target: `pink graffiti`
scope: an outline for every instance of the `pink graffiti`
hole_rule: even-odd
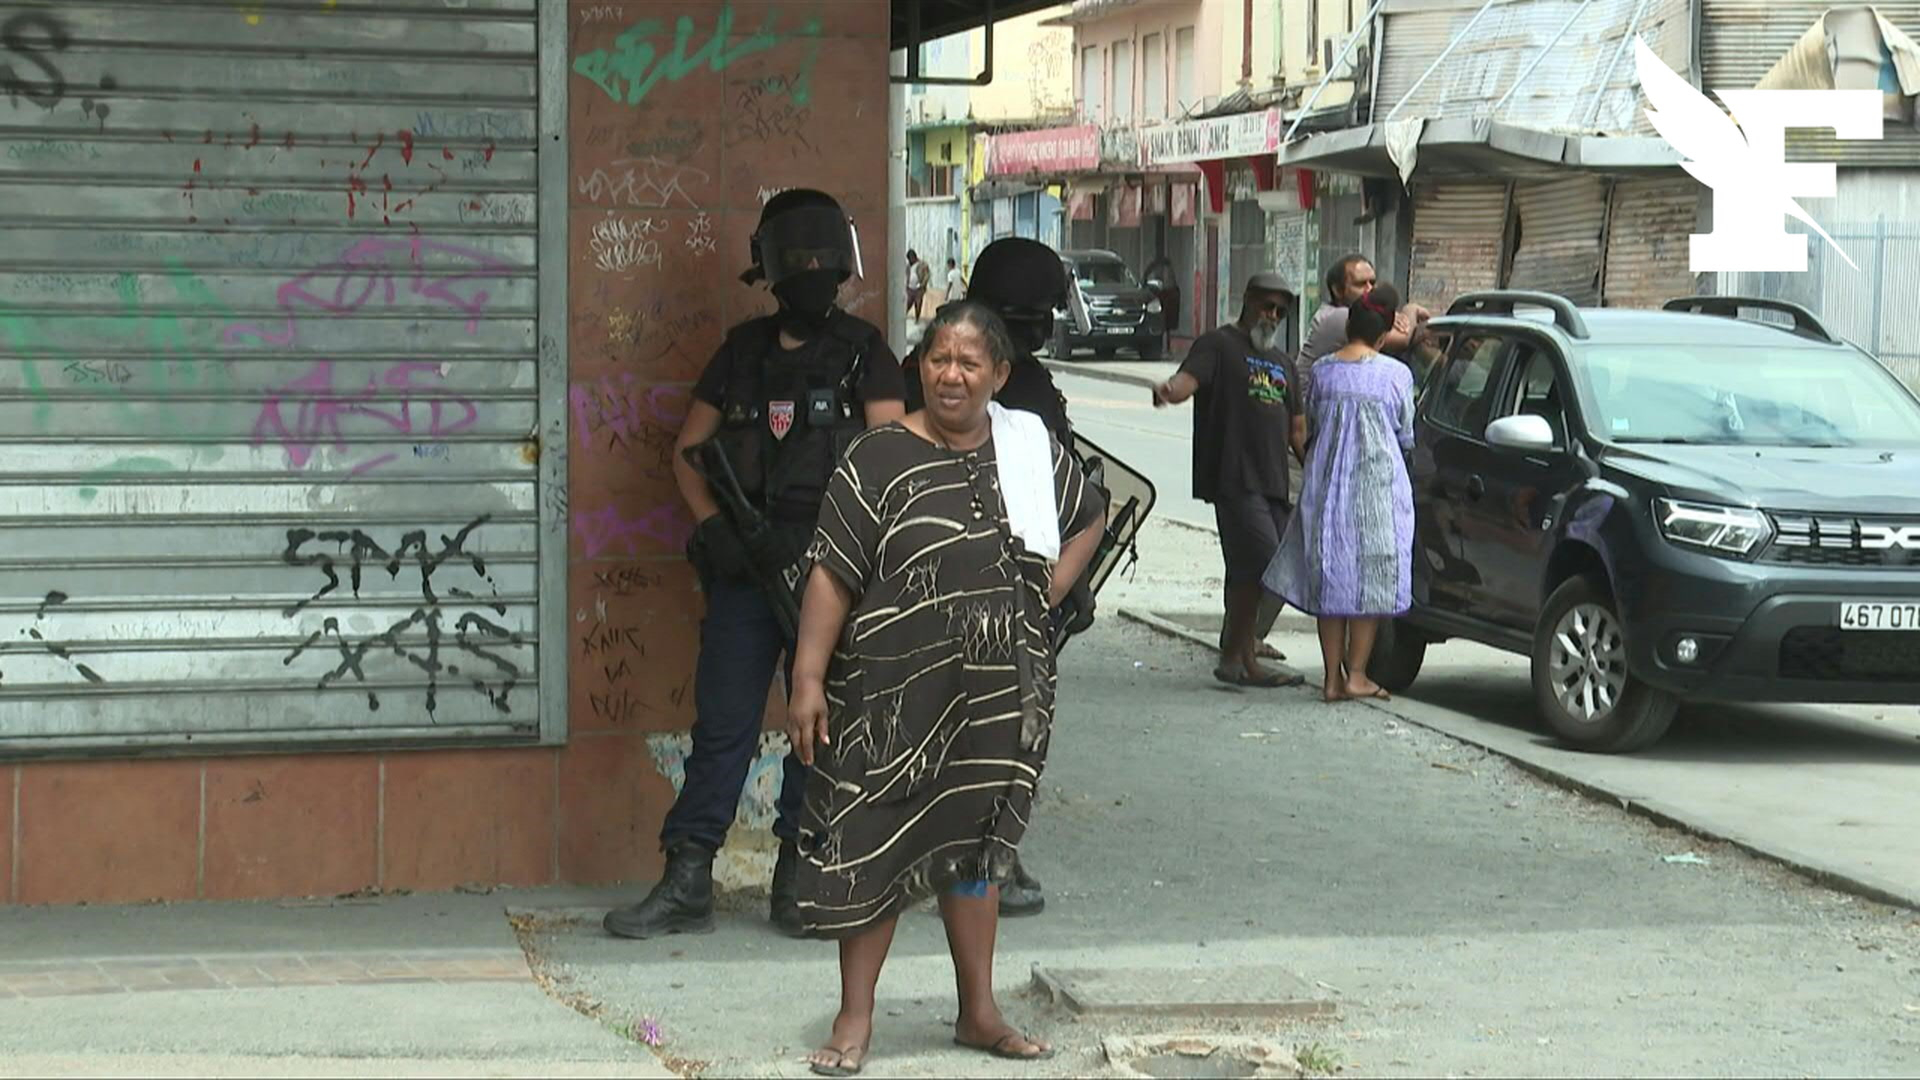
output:
[[[592,449],[594,434],[606,430],[614,441],[631,442],[645,438],[649,429],[662,429],[676,433],[685,419],[691,394],[685,387],[670,385],[643,385],[632,372],[621,372],[618,377],[604,376],[596,381],[575,383],[568,393],[582,450]]]
[[[644,542],[652,542],[674,552],[682,551],[693,532],[693,525],[684,507],[676,502],[650,509],[635,520],[625,517],[616,506],[610,505],[596,511],[573,514],[572,519],[573,530],[580,535],[586,558],[596,558],[616,548],[631,556],[639,556]]]
[[[472,401],[435,396],[425,402],[427,414],[422,424],[416,424],[414,393],[435,391],[433,384],[416,382],[415,376],[440,375],[437,365],[417,361],[396,363],[358,389],[343,392],[335,387],[335,361],[318,359],[298,380],[269,391],[252,430],[254,447],[273,440],[284,447],[291,468],[304,469],[318,448],[329,446],[341,454],[348,448],[346,424],[359,417],[372,420],[401,435],[440,438],[469,428],[478,420],[478,408]],[[355,465],[348,475],[358,476],[396,459],[397,453],[384,453]]]
[[[298,341],[302,311],[333,317],[355,314],[376,300],[391,308],[403,289],[413,295],[448,305],[467,315],[466,333],[475,333],[492,297],[486,289],[476,287],[464,293],[458,290],[469,283],[507,277],[513,267],[485,251],[429,240],[416,233],[407,239],[364,238],[346,249],[335,262],[287,281],[276,292],[277,305],[286,316],[277,330],[246,322],[230,326],[222,333],[225,344],[238,346],[254,343],[278,347],[293,347]],[[423,258],[430,254],[450,255],[476,264],[473,270],[423,271]],[[394,258],[403,252],[406,258],[402,264]]]

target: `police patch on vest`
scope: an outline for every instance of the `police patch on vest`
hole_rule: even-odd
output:
[[[776,438],[783,440],[793,426],[796,414],[796,403],[792,401],[771,401],[768,408],[768,419],[770,430]]]

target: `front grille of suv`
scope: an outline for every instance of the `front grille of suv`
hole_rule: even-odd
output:
[[[1785,678],[1832,681],[1905,682],[1920,680],[1920,631],[1846,632],[1834,627],[1803,626],[1792,629],[1783,636],[1779,647],[1779,674]]]
[[[1137,302],[1110,302],[1093,304],[1090,308],[1090,314],[1094,323],[1099,326],[1120,327],[1131,327],[1139,325],[1143,320],[1145,315],[1144,306]]]
[[[1833,515],[1775,514],[1776,536],[1763,557],[1763,561],[1780,564],[1865,568],[1920,568],[1920,518],[1857,518]]]

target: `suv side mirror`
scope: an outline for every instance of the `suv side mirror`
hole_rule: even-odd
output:
[[[1489,424],[1485,433],[1488,442],[1497,447],[1528,452],[1551,451],[1555,445],[1555,436],[1551,425],[1547,419],[1538,415],[1524,414],[1504,417]]]

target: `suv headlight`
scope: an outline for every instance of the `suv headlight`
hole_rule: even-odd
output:
[[[1656,510],[1661,533],[1670,541],[1726,554],[1744,556],[1752,553],[1772,537],[1773,529],[1768,517],[1759,510],[1693,503],[1661,498],[1656,500]]]
[[[1145,308],[1146,311],[1153,314],[1158,314],[1162,312],[1163,307],[1161,302],[1157,297],[1148,301]]]

